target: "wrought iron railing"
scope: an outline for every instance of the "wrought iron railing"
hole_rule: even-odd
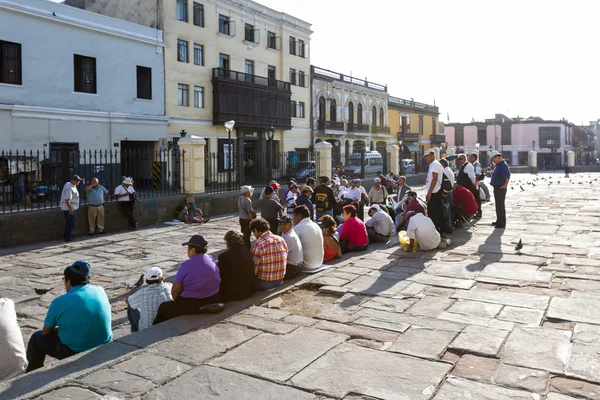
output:
[[[221,79],[238,82],[258,85],[261,86],[270,87],[280,91],[290,91],[290,83],[261,76],[253,75],[221,68],[213,68],[213,79]]]

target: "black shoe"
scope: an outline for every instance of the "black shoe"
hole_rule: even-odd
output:
[[[505,228],[505,225],[495,225],[496,230],[497,229],[501,229]]]
[[[94,232],[90,232],[89,234],[88,232],[88,236],[93,236],[96,234]]]
[[[474,218],[478,219],[482,218],[482,213],[480,212],[478,212],[475,216]]]
[[[496,226],[497,224],[497,222],[495,221],[491,223],[493,224],[491,225]]]
[[[105,231],[97,231],[99,232],[95,232],[98,234],[105,234]]]

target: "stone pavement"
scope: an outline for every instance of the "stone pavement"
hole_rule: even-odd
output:
[[[543,400],[600,399],[600,203],[597,196],[600,175],[586,173],[559,180],[559,174],[515,175],[507,199],[508,229],[492,229],[493,205],[484,205],[484,217],[475,228],[457,230],[451,237],[451,248],[436,252],[405,253],[401,249],[378,247],[344,258],[327,271],[301,279],[278,292],[229,305],[223,315],[185,316],[128,336],[123,301],[129,291],[125,288],[151,265],[161,265],[171,276],[185,256],[180,244],[196,230],[208,235],[214,249],[222,248],[222,236],[234,221],[230,216],[216,219],[209,225],[197,227],[161,227],[30,250],[2,257],[0,285],[1,295],[15,299],[24,336],[41,326],[48,303],[63,290],[59,277],[66,263],[84,257],[92,263],[95,282],[104,285],[113,303],[115,340],[108,344],[0,385],[0,398],[73,399],[126,398],[163,399],[435,399],[538,399]],[[32,287],[54,287],[53,291],[43,296],[33,295]],[[525,245],[519,254],[513,249],[519,238]]]

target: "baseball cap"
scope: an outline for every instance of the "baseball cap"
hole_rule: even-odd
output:
[[[252,193],[254,190],[255,189],[250,186],[242,186],[241,189],[241,194]]]
[[[268,195],[269,194],[273,193],[274,191],[273,187],[269,186],[267,186],[266,188],[265,186],[264,193]]]
[[[280,186],[277,182],[274,182],[269,185],[270,186],[275,190],[279,190]]]
[[[83,276],[90,277],[91,275],[91,267],[88,261],[86,260],[79,260],[75,262],[69,267],[70,271],[78,275]]]
[[[194,246],[205,247],[209,244],[208,243],[206,239],[203,235],[199,234],[197,234],[192,236],[188,242],[182,244],[182,246],[192,245]]]
[[[314,192],[312,188],[308,185],[303,185],[305,186],[302,186],[301,192],[304,193],[306,191],[310,191],[311,193]]]
[[[496,156],[501,156],[501,153],[495,150],[493,150],[490,154],[490,158],[492,158]]]
[[[430,154],[435,154],[434,150],[431,148],[426,150],[425,149],[423,156],[426,156]]]
[[[159,279],[163,277],[163,273],[161,269],[161,268],[154,266],[149,269],[146,273],[145,278],[147,280],[155,280]]]
[[[77,175],[73,175],[71,179],[72,180],[82,181],[82,178],[81,177]]]
[[[354,184],[360,184],[360,179],[353,179],[352,182]]]
[[[280,223],[293,223],[293,220],[291,216],[287,215],[283,215],[279,220]]]

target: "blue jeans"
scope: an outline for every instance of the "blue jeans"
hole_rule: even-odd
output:
[[[257,279],[257,286],[258,290],[268,291],[272,290],[276,288],[282,284],[283,280],[269,281],[268,281]]]
[[[43,367],[46,355],[47,355],[60,360],[71,356],[77,353],[61,342],[57,334],[45,335],[40,331],[36,331],[31,337],[27,349],[27,358],[29,363],[28,365],[27,372]]]
[[[135,309],[128,305],[127,310],[127,316],[131,326],[131,332],[133,333],[139,331],[140,311],[137,309]]]
[[[65,241],[72,241],[72,234],[76,224],[76,221],[75,210],[72,216],[71,214],[70,216],[69,211],[63,211],[65,218],[64,238]]]
[[[318,222],[319,218],[320,218],[325,215],[329,215],[333,217],[333,210],[327,210],[329,211],[319,212],[321,211],[316,211],[316,219]]]

